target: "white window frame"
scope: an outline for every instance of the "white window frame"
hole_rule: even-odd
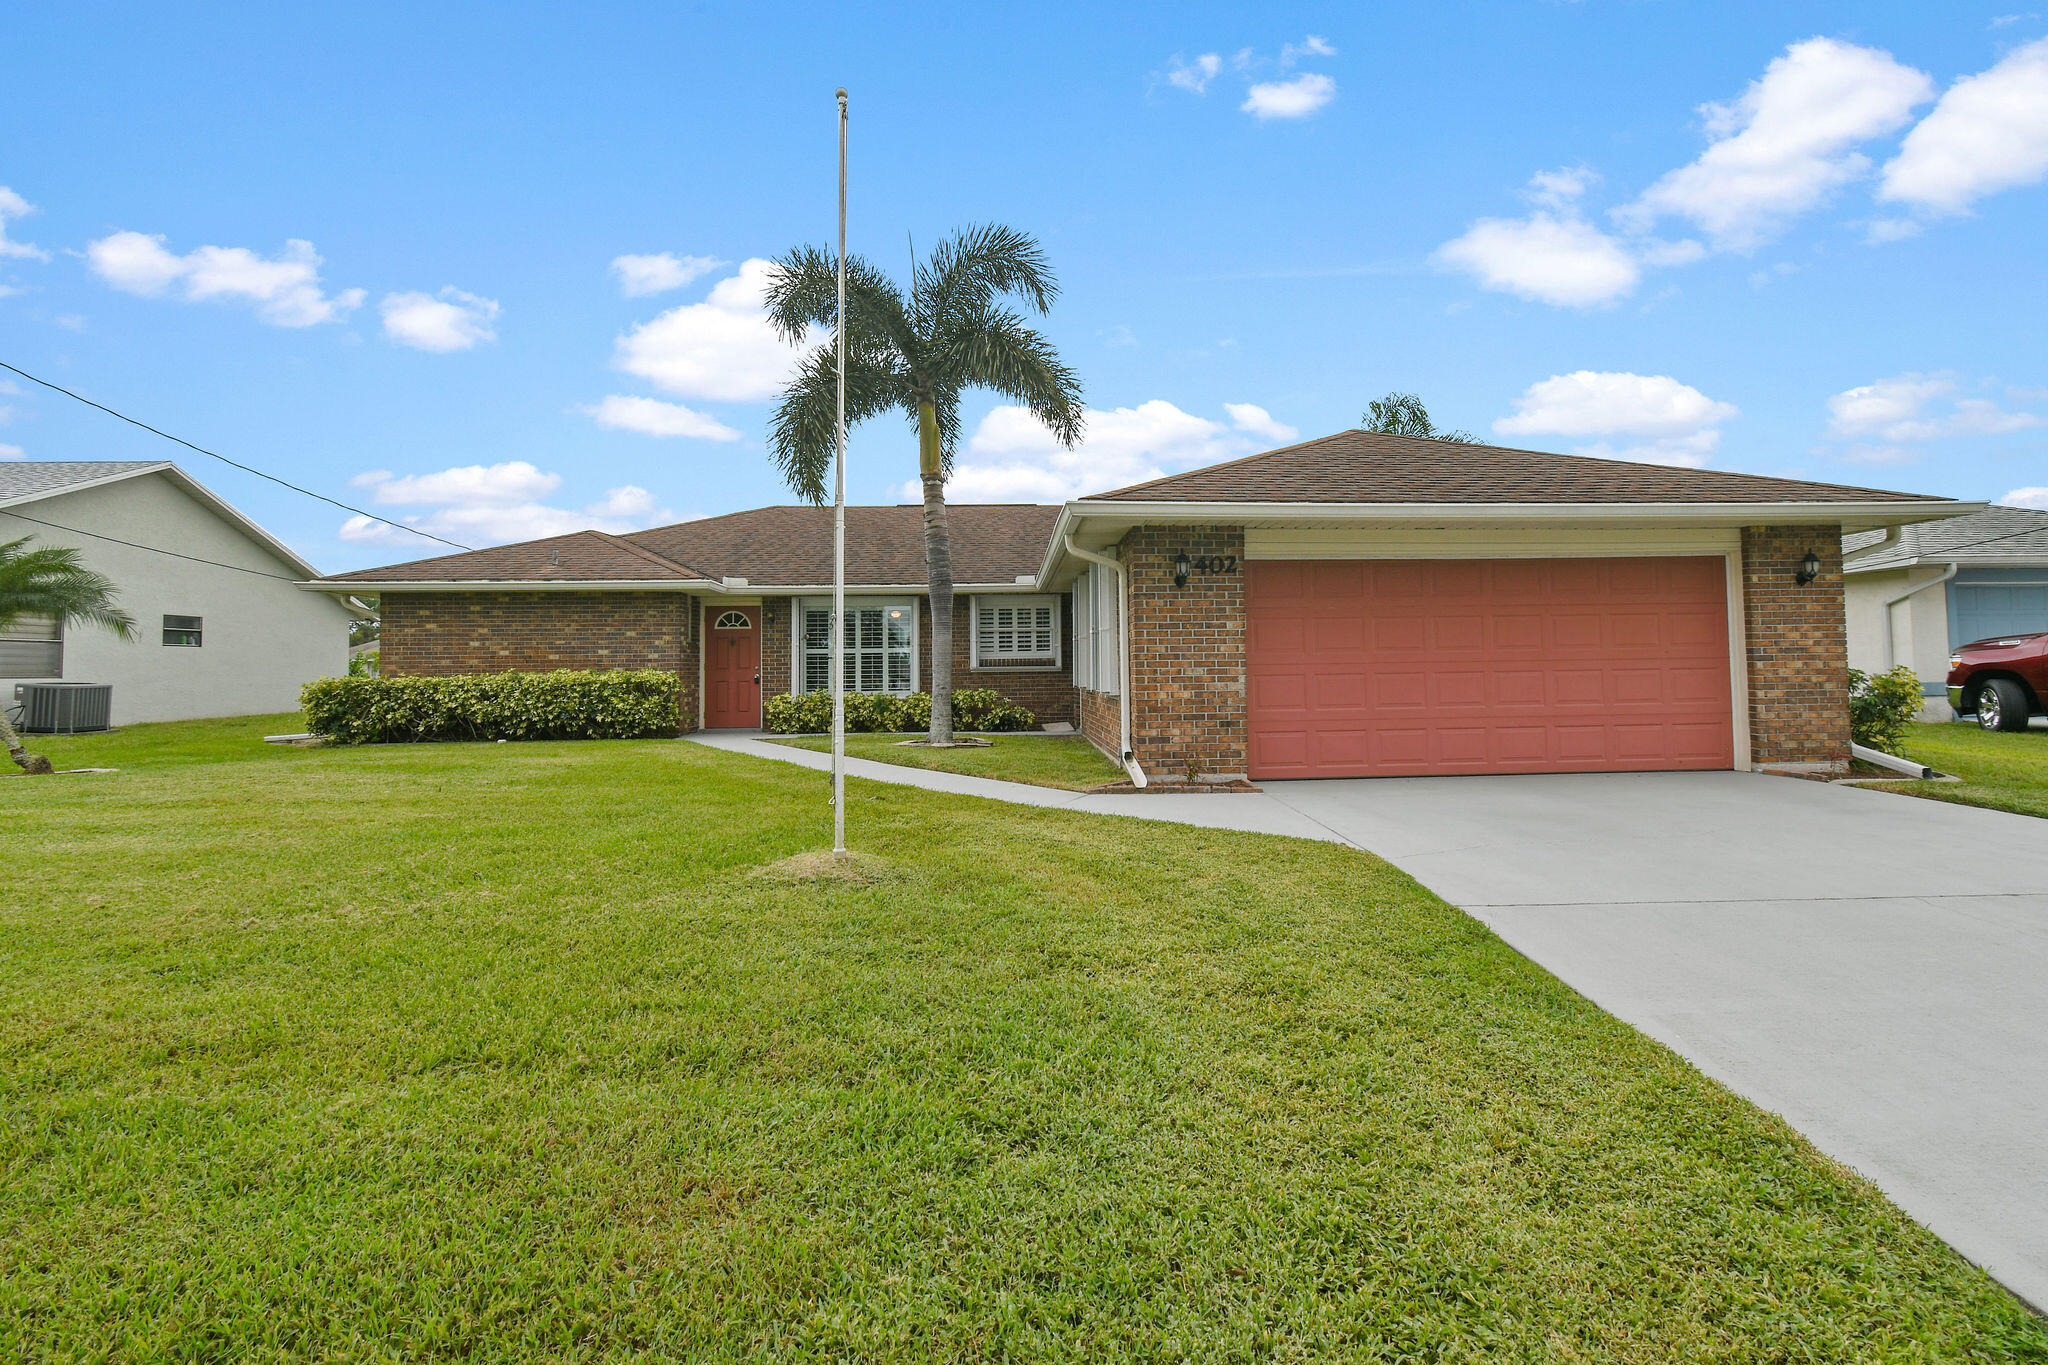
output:
[[[855,596],[847,595],[845,604],[848,611],[871,607],[885,609],[893,607],[907,608],[909,616],[909,687],[903,692],[885,691],[876,695],[901,695],[918,692],[921,678],[921,655],[919,599],[911,597]],[[805,665],[808,653],[803,635],[807,611],[821,609],[829,614],[832,603],[830,596],[797,598],[791,616],[791,693],[799,695],[805,694]],[[848,677],[848,692],[859,691],[856,678]],[[829,647],[824,653],[829,661]]]
[[[996,593],[972,595],[969,612],[970,668],[1019,672],[1060,670],[1064,663],[1062,598],[1057,594],[1022,594]],[[982,646],[982,612],[1006,608],[1051,608],[1051,657],[1042,652],[984,654]]]
[[[173,640],[166,638],[161,639],[162,646],[176,648],[202,648],[204,641],[203,616],[166,613],[162,615],[161,636],[167,636],[175,634],[197,638]],[[193,622],[191,626],[172,626],[172,621]]]
[[[1071,587],[1072,630],[1075,647],[1073,662],[1072,681],[1077,687],[1091,691],[1096,690],[1094,685],[1093,614],[1091,595],[1092,580],[1085,569]]]
[[[1077,597],[1084,590],[1089,594],[1090,634],[1085,646],[1077,639],[1077,654],[1085,648],[1090,660],[1090,690],[1105,696],[1121,696],[1121,651],[1123,644],[1119,634],[1121,618],[1117,576],[1102,565],[1091,564],[1087,574],[1076,586]]]

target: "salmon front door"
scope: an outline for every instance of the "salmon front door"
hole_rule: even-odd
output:
[[[705,654],[705,728],[752,728],[760,726],[760,608],[756,606],[736,607],[706,607]]]

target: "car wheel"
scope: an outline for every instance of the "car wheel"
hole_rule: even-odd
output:
[[[2008,679],[1996,678],[1985,682],[1978,699],[1977,718],[1980,729],[1996,731],[2022,731],[2028,727],[2029,708],[2025,692],[2018,683]]]

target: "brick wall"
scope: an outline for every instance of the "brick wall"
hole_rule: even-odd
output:
[[[1850,736],[1846,695],[1847,651],[1840,536],[1837,525],[1746,527],[1741,538],[1752,759],[1758,765],[1796,771],[1835,771],[1847,766]],[[1819,557],[1823,569],[1816,582],[1802,586],[1795,582],[1795,572],[1809,549]]]
[[[1099,749],[1116,761],[1121,761],[1121,739],[1119,701],[1118,697],[1086,689],[1076,689],[1078,719],[1076,723],[1084,736]]]
[[[387,676],[455,675],[523,670],[660,668],[678,673],[685,729],[694,728],[697,708],[698,653],[692,617],[697,598],[676,592],[507,592],[387,593],[381,598],[380,672]]]
[[[1197,776],[1243,775],[1246,770],[1246,624],[1242,527],[1153,527],[1135,528],[1122,544],[1130,579],[1129,677],[1132,696],[1132,745],[1137,758],[1150,777],[1163,782]],[[1192,558],[1234,556],[1235,571],[1225,574],[1193,573],[1184,589],[1173,584],[1174,559],[1183,550]]]

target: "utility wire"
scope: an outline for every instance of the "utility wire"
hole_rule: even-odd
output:
[[[163,431],[0,360],[1,368],[187,448],[284,487],[362,517],[461,550],[469,550],[473,548],[429,533],[412,526],[392,521],[302,487]]]
[[[180,559],[295,584],[301,580],[285,576],[236,565],[219,562],[87,531],[31,517],[8,508],[0,508],[0,514],[69,533]]]

